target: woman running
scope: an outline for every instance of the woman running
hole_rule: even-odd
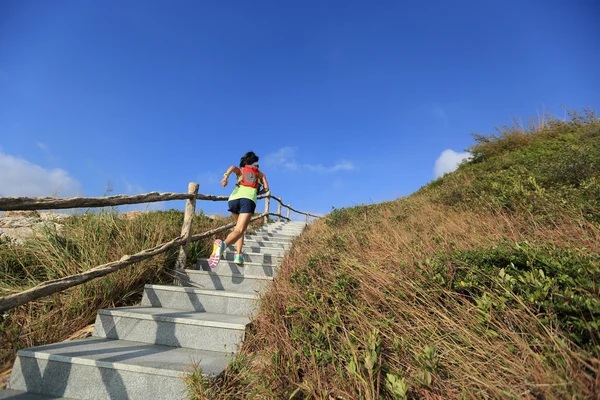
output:
[[[243,156],[240,160],[240,167],[230,166],[225,173],[221,183],[224,188],[228,183],[228,178],[231,173],[235,173],[237,180],[236,186],[229,198],[228,204],[229,210],[236,221],[236,225],[234,229],[227,237],[224,241],[217,239],[215,240],[212,253],[209,259],[209,267],[215,268],[228,245],[236,243],[236,252],[234,256],[234,263],[243,265],[242,249],[245,232],[254,213],[258,195],[269,193],[269,188],[266,176],[258,168],[258,163],[259,157],[250,151]],[[261,183],[263,188],[260,190]]]

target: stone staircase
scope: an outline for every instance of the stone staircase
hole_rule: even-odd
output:
[[[292,240],[302,232],[306,224],[298,222],[279,222],[266,224],[254,233],[245,235],[244,266],[233,264],[234,245],[229,247],[224,258],[215,269],[210,270],[207,259],[199,259],[195,270],[181,269],[175,270],[175,286],[145,285],[141,306],[99,309],[92,337],[88,338],[19,350],[7,390],[0,390],[0,399],[54,399],[58,398],[89,399],[185,399],[186,384],[182,378],[197,364],[205,375],[217,375],[223,371],[241,345],[249,319],[256,306],[257,294],[272,281],[285,251],[290,247]]]

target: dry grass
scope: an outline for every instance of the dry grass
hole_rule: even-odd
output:
[[[508,169],[517,161],[533,155],[551,167],[554,159],[562,162],[569,157],[556,157],[543,147],[547,140],[564,139],[563,135],[583,135],[597,142],[600,124],[596,122],[550,123],[530,132],[509,131],[494,140],[480,142],[477,163],[461,167],[457,173],[431,184],[410,197],[388,203],[337,210],[307,229],[285,258],[273,286],[261,298],[260,309],[248,333],[241,354],[225,373],[213,381],[197,378],[193,383],[192,398],[376,399],[380,398],[471,399],[489,398],[538,399],[597,398],[600,391],[600,346],[596,325],[599,321],[600,278],[598,259],[600,252],[600,215],[594,194],[598,187],[593,173],[573,187],[568,164],[560,165],[563,180],[557,185],[534,169]],[[501,274],[506,264],[491,267],[469,264],[464,255],[474,251],[492,264],[508,261],[493,258],[501,246],[524,251],[527,266],[512,278],[531,291],[519,292]],[[590,269],[581,273],[586,287],[568,287],[538,273],[547,266],[539,261],[556,256],[545,251],[549,245],[564,259],[554,260],[561,265],[587,265]],[[564,296],[572,290],[586,305],[570,314],[562,309],[576,300]],[[574,336],[573,317],[587,329],[588,336]],[[535,290],[548,282],[554,282],[550,292],[539,298]],[[553,142],[552,146],[562,156],[563,147]],[[577,277],[576,271],[565,271],[567,275]]]
[[[392,206],[353,221],[342,229],[332,229],[323,222],[316,223],[296,243],[284,262],[275,284],[262,298],[260,310],[239,361],[213,386],[215,398],[360,398],[404,398],[389,388],[394,377],[406,381],[407,396],[422,398],[565,398],[575,395],[579,398],[591,398],[598,390],[598,360],[564,340],[559,330],[547,328],[526,306],[482,316],[477,306],[463,296],[425,279],[419,262],[439,252],[453,251],[457,246],[478,248],[500,240],[520,241],[524,239],[587,246],[597,252],[600,245],[598,227],[574,224],[550,227],[535,227],[524,217],[450,210],[424,203],[419,207],[424,213],[403,216]]]

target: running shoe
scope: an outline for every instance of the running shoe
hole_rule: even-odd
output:
[[[213,249],[212,253],[209,259],[209,265],[211,269],[214,269],[218,264],[224,252],[226,247],[225,242],[217,238],[214,242]]]

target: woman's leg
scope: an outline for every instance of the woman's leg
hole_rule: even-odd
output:
[[[239,213],[236,224],[233,231],[228,235],[225,241],[228,245],[232,243],[236,243],[236,250],[241,254],[241,247],[243,243],[243,237],[246,230],[250,222],[251,218],[253,214],[249,213]]]
[[[244,241],[244,234],[242,234],[240,238],[237,240],[236,245],[236,254],[242,254],[242,250]],[[244,232],[245,234],[245,230],[244,228]]]
[[[244,240],[244,235],[242,235],[236,242],[236,254],[241,254]],[[237,225],[237,223],[239,216],[239,214],[236,214],[232,213]]]

